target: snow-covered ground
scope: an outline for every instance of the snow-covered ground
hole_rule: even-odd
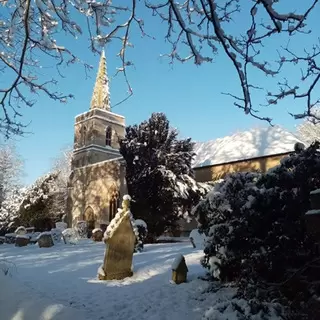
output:
[[[201,319],[207,309],[213,305],[212,292],[210,298],[205,291],[209,284],[197,278],[205,273],[200,265],[199,260],[203,253],[200,249],[193,249],[190,243],[178,243],[146,245],[144,252],[134,254],[134,276],[120,281],[97,281],[97,270],[103,259],[105,247],[103,243],[97,243],[87,240],[82,240],[76,245],[59,245],[49,248],[38,248],[37,244],[21,248],[6,244],[0,245],[0,262],[4,260],[15,263],[10,268],[12,276],[4,276],[0,269],[0,306],[1,320],[74,319],[98,320],[103,319],[128,319],[151,320],[155,319],[190,320]],[[188,278],[188,283],[178,285],[170,284],[171,274],[171,265],[174,259],[179,253],[184,255],[189,269]]]

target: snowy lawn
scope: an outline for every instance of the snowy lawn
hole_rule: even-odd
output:
[[[50,248],[40,248],[36,245],[30,245],[26,247],[16,247],[12,245],[4,244],[0,246],[0,261],[4,259],[14,263],[16,267],[11,267],[12,277],[4,276],[1,270],[0,287],[0,304],[7,308],[0,307],[2,320],[73,319],[86,319],[90,320],[109,319],[140,319],[155,319],[190,320],[201,319],[207,309],[214,304],[213,299],[206,294],[201,294],[207,288],[208,283],[197,278],[205,273],[198,261],[204,252],[192,248],[191,243],[177,243],[145,245],[145,252],[134,254],[134,276],[120,281],[97,281],[97,270],[103,259],[105,247],[104,243],[95,243],[89,240],[82,240],[76,245],[56,245]],[[179,252],[184,255],[189,269],[188,278],[188,283],[178,285],[170,284],[171,274],[171,264]]]

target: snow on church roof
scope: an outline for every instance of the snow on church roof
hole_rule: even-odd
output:
[[[194,148],[196,155],[193,163],[193,167],[199,167],[219,164],[267,156],[291,152],[294,150],[294,146],[296,142],[301,142],[294,134],[278,126],[269,127],[255,128],[246,131],[233,134],[233,135],[205,142],[196,142]]]

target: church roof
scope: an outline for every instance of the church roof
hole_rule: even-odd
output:
[[[102,109],[108,111],[110,111],[110,101],[109,82],[107,74],[106,63],[106,59],[104,50],[103,49],[100,59],[99,66],[98,70],[95,84],[92,98],[91,103],[90,109],[96,109],[94,108]]]
[[[198,167],[222,164],[237,161],[246,160],[267,156],[292,152],[294,148],[295,143],[301,142],[294,134],[278,126],[269,127],[255,128],[242,132],[238,132],[232,135],[217,139],[205,142],[196,142],[194,150],[195,150],[196,156],[193,162],[193,167]]]

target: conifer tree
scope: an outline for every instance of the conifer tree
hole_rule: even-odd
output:
[[[177,131],[171,128],[167,117],[162,113],[153,113],[150,118],[139,125],[130,126],[126,128],[126,136],[120,143],[120,151],[126,161],[127,167],[126,177],[128,186],[128,190],[133,199],[132,210],[134,217],[143,219],[147,223],[149,235],[154,237],[160,235],[166,230],[176,228],[177,222],[181,215],[186,213],[186,208],[199,201],[201,194],[205,194],[206,190],[206,186],[197,184],[193,178],[192,163],[192,159],[194,155],[193,148],[193,144],[190,139],[179,140]]]

